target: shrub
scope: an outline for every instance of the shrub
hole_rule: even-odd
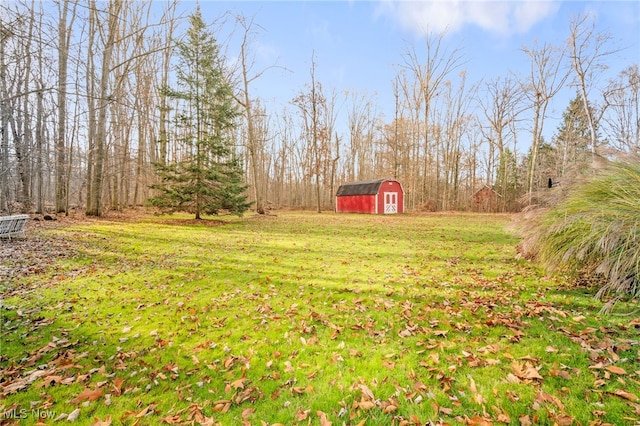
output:
[[[556,205],[529,217],[522,246],[527,253],[538,260],[549,270],[560,270],[575,278],[582,274],[597,275],[605,278],[595,297],[613,296],[604,308],[609,309],[620,297],[638,296],[640,290],[640,161],[620,161],[610,163],[586,180],[572,184],[562,199]]]

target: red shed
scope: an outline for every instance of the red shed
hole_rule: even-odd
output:
[[[336,194],[336,212],[355,213],[384,214],[404,213],[404,191],[402,186],[397,180],[391,179],[377,179],[375,180],[363,181],[348,183],[340,186]]]

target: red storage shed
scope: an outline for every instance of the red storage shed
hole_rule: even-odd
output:
[[[336,212],[353,213],[384,214],[404,213],[404,191],[401,184],[397,180],[391,179],[377,179],[375,180],[363,181],[348,183],[340,186],[336,194]]]

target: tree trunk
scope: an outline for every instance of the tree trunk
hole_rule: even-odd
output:
[[[95,161],[92,172],[89,178],[91,186],[87,198],[91,200],[85,213],[90,216],[102,216],[102,199],[104,172],[103,168],[105,160],[106,150],[108,108],[110,101],[109,88],[109,79],[116,33],[118,29],[118,22],[122,5],[122,0],[113,0],[109,5],[108,28],[107,36],[102,57],[102,61],[98,101],[95,146]]]
[[[7,211],[9,190],[8,177],[10,168],[9,163],[9,110],[8,99],[8,92],[6,78],[5,47],[5,41],[10,37],[11,32],[0,23],[0,99],[4,99],[0,104],[0,200],[0,211]]]
[[[57,104],[57,131],[55,148],[56,160],[56,182],[55,209],[56,213],[64,212],[68,215],[68,183],[66,151],[65,143],[66,137],[67,107],[66,99],[67,95],[67,74],[68,68],[69,46],[72,25],[75,18],[75,8],[78,3],[74,3],[74,9],[71,16],[71,22],[67,26],[67,20],[69,9],[69,0],[62,0],[59,4],[58,41],[58,81]]]

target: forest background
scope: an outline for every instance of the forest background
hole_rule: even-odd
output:
[[[590,9],[591,2],[573,2],[584,6],[584,11],[566,19],[563,39],[532,38],[517,51],[519,70],[504,69],[504,73],[474,80],[466,44],[451,42],[455,28],[429,28],[425,22],[423,34],[405,42],[394,64],[380,63],[395,70],[387,87],[373,87],[368,91],[324,83],[321,69],[328,56],[319,57],[313,45],[308,47],[306,69],[291,70],[277,58],[265,64],[260,43],[269,29],[260,22],[261,13],[243,14],[241,8],[224,10],[222,2],[202,3],[203,16],[220,47],[225,80],[233,89],[239,115],[225,137],[233,143],[230,156],[241,160],[249,198],[254,209],[301,208],[332,210],[336,188],[343,182],[384,177],[399,179],[405,187],[407,210],[467,210],[514,211],[538,202],[536,192],[564,181],[598,160],[638,153],[640,146],[640,82],[638,41],[617,39]],[[0,4],[0,210],[4,212],[68,212],[78,209],[95,216],[140,205],[157,194],[152,188],[159,180],[156,165],[172,164],[193,154],[181,120],[182,100],[166,96],[165,88],[176,83],[176,42],[186,36],[189,16],[199,4],[192,2],[113,1],[107,2],[60,0],[47,2],[11,1]],[[284,98],[274,101],[264,90],[272,74],[292,76],[289,88],[276,87]],[[473,194],[488,186],[496,195],[488,204],[474,202]],[[490,10],[501,2],[475,2]],[[361,54],[369,61],[376,56],[370,48]],[[620,2],[635,11],[640,7],[635,2]]]

